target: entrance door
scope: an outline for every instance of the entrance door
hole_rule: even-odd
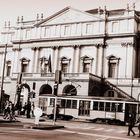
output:
[[[89,116],[90,114],[90,101],[88,101],[80,100],[79,103],[79,114],[78,112],[79,116]]]
[[[125,121],[127,122],[129,119],[129,114],[133,114],[134,115],[134,119],[136,119],[136,115],[137,105],[135,104],[130,104],[126,103],[125,106]]]

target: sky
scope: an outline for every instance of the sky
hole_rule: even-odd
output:
[[[42,12],[45,18],[59,11],[68,6],[70,6],[76,9],[78,9],[82,11],[85,11],[91,9],[98,8],[99,6],[103,9],[105,5],[109,10],[114,9],[125,8],[127,7],[127,3],[129,3],[131,9],[134,2],[136,3],[136,9],[140,11],[140,0],[0,0],[0,26],[4,26],[5,20],[6,22],[10,21],[13,25],[17,20],[18,15],[19,17],[23,16],[24,18],[24,20],[29,20],[36,19],[36,15],[39,14],[40,16]]]

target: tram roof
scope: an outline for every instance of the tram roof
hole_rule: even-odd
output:
[[[69,98],[74,99],[83,99],[96,100],[104,100],[115,101],[119,101],[132,102],[139,102],[137,101],[132,99],[122,98],[118,98],[108,97],[104,97],[90,96],[57,96],[60,97],[67,98],[71,99]]]

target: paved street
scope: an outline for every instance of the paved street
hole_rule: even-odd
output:
[[[21,121],[23,125],[23,127],[18,127],[18,125],[13,126],[9,124],[4,125],[0,124],[0,136],[1,140],[38,140],[36,139],[43,140],[56,140],[57,137],[57,140],[86,140],[84,139],[91,140],[135,140],[139,140],[139,138],[137,136],[138,131],[136,127],[134,129],[136,133],[136,136],[126,136],[127,134],[127,127],[125,126],[118,126],[101,124],[97,124],[84,122],[78,121],[60,121],[60,120],[55,123],[55,125],[63,125],[66,127],[62,129],[46,130],[31,129],[27,128],[27,125],[29,125],[33,123],[34,121],[34,119],[19,118],[16,118]],[[40,122],[40,125],[52,125],[54,121],[50,120],[46,120],[45,122]]]

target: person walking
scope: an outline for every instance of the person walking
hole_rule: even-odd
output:
[[[138,129],[139,133],[138,131],[138,137],[140,137],[140,116],[139,116],[137,121],[138,125]]]
[[[31,102],[28,102],[27,105],[27,115],[26,113],[27,118],[31,118],[30,114],[31,110]]]
[[[34,111],[35,107],[34,102],[32,102],[31,109],[32,117],[34,117]]]
[[[134,123],[135,125],[135,120],[133,116],[133,114],[129,114],[128,127],[128,134],[126,135],[130,136],[130,132],[132,132],[133,134],[133,136],[135,136],[135,132],[133,131]]]

